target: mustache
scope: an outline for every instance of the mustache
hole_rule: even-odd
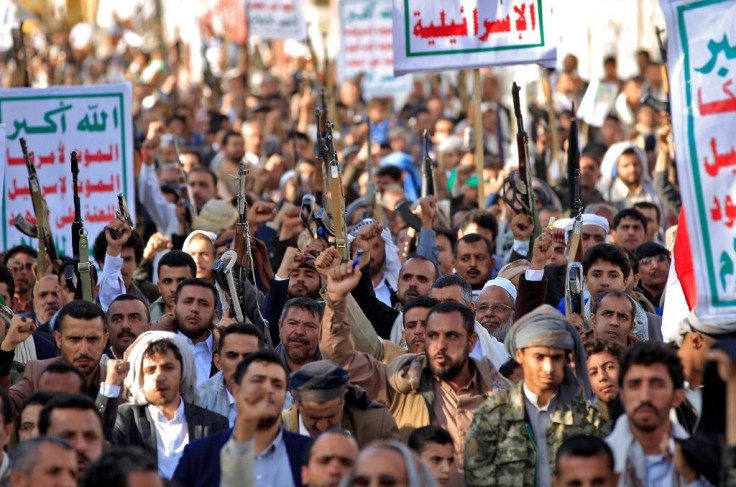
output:
[[[295,336],[293,336],[288,339],[288,342],[292,342],[305,344],[309,344],[309,341],[305,336],[299,335]]]
[[[117,338],[119,339],[124,337],[137,338],[137,336],[128,330],[124,330],[117,334]]]
[[[76,357],[75,356],[74,361],[83,360],[89,360],[94,362],[95,361],[94,357],[93,357],[89,355],[80,355]]]
[[[655,411],[657,410],[651,402],[644,402],[635,408],[634,412],[638,412],[640,410],[644,408],[648,408],[653,410]]]

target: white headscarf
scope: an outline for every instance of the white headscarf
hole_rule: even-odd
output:
[[[196,386],[197,382],[195,365],[193,352],[187,342],[178,334],[162,331],[148,331],[141,334],[129,347],[125,353],[125,360],[130,363],[130,369],[124,383],[128,400],[137,405],[147,405],[148,401],[145,397],[142,386],[143,379],[142,374],[142,365],[145,353],[151,343],[162,340],[171,341],[181,354],[182,360],[182,372],[179,392],[185,402],[196,405],[200,405],[200,398]]]
[[[381,236],[385,244],[385,261],[382,270],[389,285],[393,290],[397,289],[398,278],[401,267],[401,263],[399,259],[399,249],[393,241],[390,231],[387,226],[384,226],[382,231]],[[348,242],[350,246],[357,235],[358,229],[366,225],[373,223],[379,223],[373,219],[364,219],[355,225],[348,234]]]

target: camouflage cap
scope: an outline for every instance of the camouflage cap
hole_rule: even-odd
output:
[[[326,360],[320,360],[309,363],[291,374],[290,381],[294,398],[299,401],[303,401],[326,402],[344,395],[347,386],[349,381],[349,373],[332,361]]]

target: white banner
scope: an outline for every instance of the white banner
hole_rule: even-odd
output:
[[[307,27],[304,12],[304,0],[246,0],[246,11],[248,36],[257,36],[263,39],[288,39],[305,40],[307,36]]]
[[[368,100],[375,97],[404,97],[396,103],[401,106],[411,87],[411,76],[395,77],[393,73],[392,0],[342,0],[339,5],[341,33],[341,48],[338,57],[338,77],[340,81],[355,79],[363,72],[362,91]]]
[[[679,182],[684,205],[687,211],[687,220],[698,294],[697,312],[701,320],[729,323],[726,327],[736,329],[736,144],[732,131],[736,124],[736,87],[732,84],[736,69],[736,3],[729,0],[709,0],[696,2],[681,0],[663,0],[661,4],[667,21],[668,43],[668,68],[670,79],[673,129],[676,146]]]
[[[125,193],[132,218],[135,218],[135,196],[133,166],[133,132],[131,115],[131,85],[127,83],[114,85],[63,87],[44,89],[20,88],[0,91],[0,122],[5,124],[2,150],[5,163],[1,234],[3,250],[24,242],[36,248],[38,242],[22,235],[13,225],[14,216],[21,215],[31,222],[35,223],[26,167],[19,140],[25,137],[49,211],[49,223],[59,252],[68,256],[73,254],[71,239],[71,225],[74,220],[73,190],[70,157],[72,151],[78,152],[79,168],[79,189],[82,217],[92,245],[93,240],[115,216],[118,193]]]
[[[409,72],[484,67],[492,65],[504,65],[534,63],[548,64],[557,60],[551,15],[551,1],[544,0],[394,0],[394,72],[399,74]]]

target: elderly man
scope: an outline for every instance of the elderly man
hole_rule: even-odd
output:
[[[369,400],[365,391],[361,387],[349,385],[349,373],[330,360],[320,360],[306,365],[291,374],[291,389],[295,404],[283,414],[284,428],[289,431],[315,437],[322,432],[338,427],[351,432],[360,447],[378,439],[398,439],[399,433],[394,419],[388,409],[380,403]]]
[[[179,336],[168,332],[150,331],[140,335],[126,352],[126,358],[131,365],[131,370],[125,381],[129,402],[120,406],[112,438],[113,445],[137,445],[152,455],[156,455],[159,474],[166,479],[171,478],[185,447],[189,442],[227,428],[227,418],[198,406],[199,396],[196,387],[194,358],[189,345]]]
[[[517,292],[516,288],[510,280],[501,277],[488,281],[484,286],[475,305],[476,319],[488,332],[500,342],[503,342],[514,321],[514,315],[515,303],[517,296]]]
[[[576,434],[599,434],[601,419],[597,410],[586,401],[591,395],[586,369],[585,354],[577,330],[568,322],[560,317],[554,308],[545,305],[516,322],[507,337],[506,344],[510,353],[523,368],[523,380],[512,389],[491,395],[478,409],[469,432],[465,450],[466,460],[465,478],[468,486],[548,485],[553,471],[556,451],[565,439]],[[569,364],[570,356],[574,357],[576,376]]]
[[[58,282],[58,277],[54,273],[41,277],[36,283],[33,290],[33,300],[35,313],[36,325],[40,326],[49,322],[49,321],[62,306],[61,289]]]
[[[274,351],[281,357],[285,367],[290,373],[313,361],[323,359],[319,350],[320,330],[320,323],[323,311],[319,303],[309,298],[303,297],[297,297],[286,302],[278,324],[281,342]]]
[[[436,483],[432,473],[425,463],[403,443],[393,440],[394,441],[377,442],[369,446],[361,452],[352,470],[344,480],[342,485],[356,486],[361,485],[405,485],[409,487],[436,487]]]

